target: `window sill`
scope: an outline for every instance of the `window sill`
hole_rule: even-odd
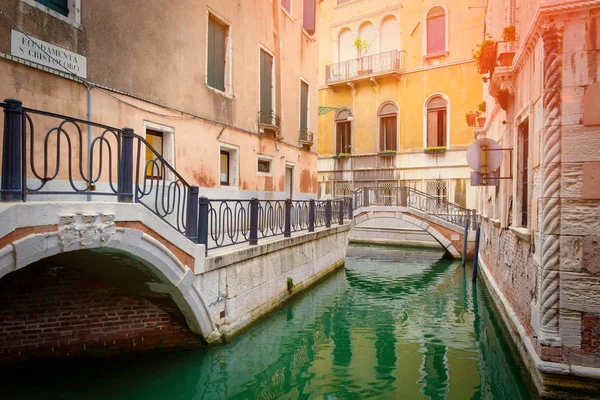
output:
[[[268,173],[264,172],[257,172],[257,176],[269,177],[273,177],[273,173],[271,172]]]
[[[301,29],[303,34],[311,41],[315,42],[316,41],[315,34],[312,34],[312,35],[308,32],[302,27]]]
[[[431,59],[444,57],[448,56],[449,52],[447,51],[440,51],[442,52],[438,52],[427,54],[422,55],[423,60],[426,60]]]
[[[337,4],[337,0],[336,3],[333,7],[335,9],[347,6],[348,5],[352,4],[358,1],[359,0],[352,0],[342,4]]]
[[[280,4],[280,8],[284,13],[291,21],[295,21],[296,19],[291,15],[291,11],[289,11],[286,9]]]
[[[81,23],[76,21],[53,10],[41,4],[34,0],[20,0],[21,3],[24,3],[34,8],[38,9],[55,18],[60,20],[77,29],[82,30]]]
[[[518,227],[510,226],[509,228],[515,235],[521,239],[526,242],[530,242],[531,238],[531,231],[526,228],[522,227]]]
[[[499,228],[501,225],[501,221],[499,219],[489,218],[489,222],[493,224],[495,227]]]
[[[209,90],[230,100],[233,100],[234,97],[232,93],[220,91],[219,89],[216,89],[205,83],[206,88]]]

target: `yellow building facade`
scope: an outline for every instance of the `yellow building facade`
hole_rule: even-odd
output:
[[[390,0],[325,0],[320,3],[319,42],[319,61],[318,176],[320,197],[344,196],[361,187],[407,185],[469,208],[474,208],[474,190],[468,185],[469,171],[466,161],[466,149],[473,140],[473,129],[466,124],[465,113],[476,110],[482,101],[482,80],[474,65],[471,51],[483,38],[482,12],[475,1],[445,0],[406,1]]]

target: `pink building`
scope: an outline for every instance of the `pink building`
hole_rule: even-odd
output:
[[[596,397],[600,391],[600,0],[562,0],[487,0],[485,10],[486,40],[480,47],[479,69],[483,76],[487,119],[484,127],[475,129],[475,138],[490,138],[513,152],[506,151],[499,172],[502,178],[497,186],[481,186],[477,196],[478,212],[482,214],[480,258],[483,272],[521,355],[541,396],[562,398],[571,395]]]

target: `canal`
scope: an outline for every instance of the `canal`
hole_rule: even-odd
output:
[[[231,342],[219,347],[178,353],[137,356],[117,359],[39,364],[16,367],[2,373],[2,399],[294,399],[299,398],[354,399],[528,399],[532,398],[509,347],[507,339],[482,282],[471,285],[471,268],[462,269],[459,262],[444,259],[439,251],[350,245],[345,266],[268,317]]]

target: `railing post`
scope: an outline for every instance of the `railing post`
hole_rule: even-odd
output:
[[[125,127],[122,131],[123,133],[121,137],[121,157],[118,176],[118,201],[130,203],[133,202],[133,146],[134,130],[129,127]]]
[[[309,212],[308,231],[310,232],[314,232],[315,224],[316,211],[315,206],[315,201],[316,200],[312,199],[309,202]]]
[[[404,186],[400,187],[400,206],[405,207],[407,207],[408,193],[408,187]]]
[[[325,209],[325,216],[326,222],[325,224],[326,228],[330,228],[331,227],[332,213],[332,205],[331,200],[327,200],[326,202]]]
[[[21,140],[23,113],[22,102],[14,98],[5,99],[6,106],[4,108],[4,127],[2,156],[1,184],[0,188],[2,191],[0,201],[12,201],[25,200],[24,193],[25,190],[23,178],[23,170],[22,163],[25,163],[24,155]]]
[[[339,200],[338,204],[339,204],[338,216],[339,218],[339,225],[343,225],[344,215],[344,213],[343,200]]]
[[[476,209],[472,209],[474,210],[471,210],[471,221],[472,223],[471,228],[472,230],[476,230],[477,228],[477,222],[476,213]]]
[[[205,252],[207,252],[208,242],[209,203],[207,197],[201,196],[198,201],[199,205],[198,228],[198,243],[205,245]]]
[[[284,237],[291,237],[291,216],[292,200],[288,198],[288,199],[285,200],[285,211],[284,230]]]
[[[198,243],[198,203],[199,187],[195,185],[189,188],[188,193],[186,213],[186,235],[189,239],[195,243]]]
[[[366,187],[364,187],[363,190],[363,207],[368,207],[369,205],[369,189]]]
[[[250,222],[249,245],[257,245],[258,241],[258,220],[259,200],[256,198],[252,198],[250,202]]]
[[[469,228],[469,217],[467,216],[465,220],[464,227],[463,248],[462,258],[461,263],[462,267],[465,267],[466,259],[467,247],[467,243]]]

